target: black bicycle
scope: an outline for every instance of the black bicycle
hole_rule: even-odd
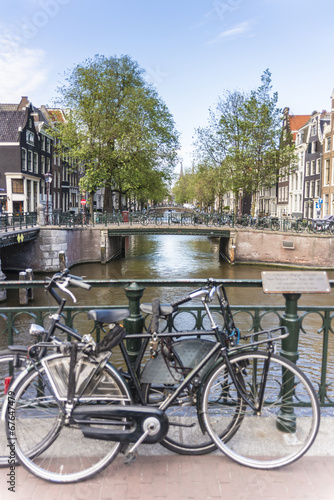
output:
[[[243,343],[238,343],[239,332],[234,326],[233,318],[228,316],[228,303],[222,285],[210,279],[206,288],[197,290],[169,306],[154,304],[143,306],[143,310],[152,314],[154,331],[158,317],[165,317],[175,312],[179,305],[200,296],[211,324],[215,340],[210,342],[208,352],[192,366],[187,366],[182,358],[175,359],[165,342],[159,344],[159,339],[169,337],[155,331],[142,336],[149,339],[153,363],[164,355],[166,367],[181,377],[172,384],[172,392],[159,391],[159,401],[151,402],[158,382],[149,382],[148,401],[144,397],[143,386],[131,364],[127,364],[131,389],[122,373],[108,363],[111,348],[122,343],[126,336],[125,330],[116,321],[100,345],[89,338],[56,347],[63,352],[45,357],[31,365],[9,389],[6,408],[8,441],[14,444],[17,457],[28,470],[44,479],[62,483],[79,481],[91,477],[112,462],[121,450],[130,459],[142,442],[151,443],[161,442],[168,436],[169,426],[176,427],[175,422],[170,424],[167,410],[178,404],[195,409],[195,400],[184,401],[184,394],[189,394],[189,386],[196,396],[196,418],[204,435],[208,435],[219,449],[233,459],[247,466],[259,468],[273,468],[288,464],[301,457],[311,446],[318,431],[320,415],[317,397],[309,380],[293,363],[274,353],[276,343],[288,335],[283,327],[243,336]],[[223,329],[215,323],[209,305],[216,295],[222,312],[226,320]],[[193,421],[181,416],[180,429],[193,428]],[[50,348],[50,343],[37,343],[34,349]],[[184,337],[192,337],[199,332],[181,332]],[[106,323],[106,317],[96,317],[97,322]],[[170,385],[162,382],[164,390]]]
[[[176,303],[171,307],[159,306],[151,323],[152,335],[131,335],[131,339],[140,339],[142,343],[140,352],[135,363],[131,363],[125,345],[126,330],[117,323],[127,318],[129,314],[128,309],[122,308],[103,310],[93,310],[88,313],[88,319],[93,319],[100,331],[106,331],[110,325],[114,325],[103,341],[97,347],[102,352],[103,346],[107,343],[109,357],[113,348],[119,344],[125,364],[128,368],[127,372],[122,371],[122,375],[128,382],[132,392],[133,399],[143,404],[158,406],[167,395],[173,393],[190,368],[212,348],[212,341],[197,337],[206,333],[202,331],[188,333],[187,341],[180,338],[183,333],[175,334],[160,334],[153,340],[158,331],[159,317],[168,317],[177,307]],[[71,275],[67,269],[61,273],[56,273],[46,286],[46,292],[50,294],[58,305],[57,311],[49,315],[50,322],[47,330],[37,324],[30,325],[29,332],[33,339],[43,339],[43,347],[34,346],[30,348],[22,346],[9,346],[8,350],[0,352],[1,396],[1,410],[10,385],[24,370],[38,361],[51,350],[59,350],[63,340],[55,335],[64,334],[71,338],[81,342],[82,338],[79,333],[62,322],[62,314],[67,301],[59,296],[57,289],[70,295],[75,302],[75,297],[68,287],[70,285],[89,289],[90,287],[80,277]],[[189,384],[167,412],[170,423],[168,434],[161,444],[173,452],[184,454],[202,454],[212,452],[216,447],[209,436],[203,434],[196,416],[196,400],[197,386]],[[8,449],[5,434],[6,424],[2,418],[0,429],[1,442],[0,455],[0,466],[8,466]],[[152,304],[144,304],[140,307],[146,315],[152,312]],[[143,361],[149,342],[151,357],[147,363]],[[132,383],[137,377],[140,381],[140,389]],[[88,336],[83,338],[88,343],[94,339]],[[189,300],[196,297],[198,292],[189,295]],[[206,336],[213,335],[214,331],[208,331]],[[173,341],[173,337],[179,337],[178,342]],[[114,341],[108,341],[111,335]],[[159,300],[155,298],[154,305]],[[168,359],[166,355],[168,349]]]

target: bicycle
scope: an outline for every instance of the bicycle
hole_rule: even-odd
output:
[[[27,469],[39,477],[55,482],[75,482],[91,477],[111,463],[124,448],[131,442],[127,455],[130,460],[140,444],[160,442],[167,436],[169,422],[166,412],[191,384],[197,389],[197,417],[202,430],[207,433],[220,450],[234,460],[249,467],[269,469],[289,464],[302,456],[312,444],[317,434],[320,416],[319,403],[312,385],[299,368],[285,358],[274,353],[276,343],[288,335],[283,326],[273,329],[243,336],[247,344],[237,345],[240,332],[234,328],[233,318],[229,317],[223,286],[210,279],[206,288],[198,290],[169,306],[159,306],[159,316],[169,315],[180,305],[197,296],[203,296],[203,303],[215,336],[208,353],[193,367],[188,368],[174,391],[163,398],[155,408],[142,404],[140,383],[134,373],[132,380],[140,401],[134,401],[130,390],[121,373],[107,362],[110,352],[110,344],[119,344],[125,337],[124,331],[108,334],[101,351],[91,339],[78,343],[61,345],[63,353],[46,357],[22,374],[11,388],[6,410],[8,439],[15,443],[17,457]],[[213,320],[209,304],[215,294],[227,322],[221,330]],[[156,334],[151,336],[153,352],[158,338],[167,334]],[[154,314],[155,306],[151,305],[143,308]],[[45,343],[38,343],[37,348],[50,347]],[[169,366],[175,366],[175,360],[169,360]],[[266,347],[265,351],[258,351],[259,346]],[[11,426],[13,416],[16,424]],[[270,456],[267,449],[269,443]]]
[[[79,286],[89,290],[90,285],[86,285],[81,278],[69,274],[67,269],[61,273],[56,273],[46,287],[46,292],[51,294],[58,305],[57,311],[51,315],[51,321],[47,331],[39,325],[31,324],[29,331],[32,336],[43,338],[45,343],[53,341],[52,347],[59,347],[62,341],[55,336],[56,329],[79,342],[82,338],[79,333],[61,322],[62,315],[66,300],[59,297],[55,290],[55,286],[69,294],[75,302],[75,296],[67,289],[68,285]],[[208,453],[216,447],[209,438],[203,439],[199,427],[192,424],[191,428],[187,427],[181,435],[171,438],[167,437],[161,444],[172,451],[184,454],[199,454]],[[28,365],[27,356],[29,348],[10,346],[8,350],[0,352],[1,384],[1,401],[7,392],[10,384]],[[208,341],[193,339],[186,349],[183,341],[178,342],[175,349],[169,341],[170,356],[174,356],[183,367],[182,357],[189,357],[191,352],[193,356],[204,355],[208,350]],[[116,308],[109,310],[93,310],[89,312],[88,319],[93,319],[102,332],[107,324],[126,319],[129,314],[127,309]],[[150,375],[150,361],[142,372],[143,395],[140,402],[156,405],[159,389],[155,387],[153,396],[150,392],[152,376],[156,379],[156,375]],[[140,334],[136,336],[141,338],[143,342],[141,352],[136,364],[130,374],[122,373],[129,381],[139,370],[150,337]],[[2,441],[0,455],[0,466],[8,465],[7,444]],[[172,392],[175,379],[165,370],[164,375],[166,384],[164,391]],[[178,404],[169,411],[174,414],[172,418],[190,418],[185,410],[181,408],[182,417],[179,417],[180,409]],[[29,352],[34,354],[34,360],[40,360],[46,353],[46,348]],[[121,341],[121,350],[127,366],[131,365],[125,346]],[[0,428],[0,437],[6,433]],[[150,308],[150,303],[142,307]],[[182,396],[190,400],[190,395]],[[195,429],[198,433],[195,439]],[[162,314],[166,310],[162,308]],[[1,425],[5,427],[3,420]]]

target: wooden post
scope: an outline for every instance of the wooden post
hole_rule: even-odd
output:
[[[28,304],[28,289],[26,288],[20,288],[19,291],[19,303],[20,305],[24,305]],[[25,281],[27,278],[27,273],[24,271],[23,271],[19,273],[19,280],[21,281]]]
[[[33,281],[33,271],[30,267],[29,269],[26,269],[26,279],[30,281]],[[34,293],[33,288],[29,288],[27,289],[28,297],[28,301],[33,301],[34,299]]]
[[[65,270],[63,269],[66,269],[66,256],[64,251],[60,251],[59,254],[59,268],[61,272]]]

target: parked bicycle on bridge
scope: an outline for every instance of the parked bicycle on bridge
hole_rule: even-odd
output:
[[[29,471],[44,479],[56,482],[76,482],[91,477],[112,462],[122,450],[130,460],[141,442],[152,443],[161,442],[189,453],[196,452],[205,442],[209,446],[213,444],[234,460],[251,467],[272,468],[288,464],[302,456],[315,440],[319,424],[319,404],[314,390],[307,378],[293,363],[274,353],[276,344],[288,335],[283,327],[243,336],[243,343],[230,311],[224,288],[214,280],[208,280],[207,285],[168,305],[161,305],[158,301],[142,305],[142,311],[153,316],[149,333],[138,335],[144,342],[139,356],[141,360],[148,344],[151,358],[142,370],[138,364],[133,366],[123,348],[126,372],[120,372],[108,362],[112,349],[124,341],[127,331],[118,323],[127,317],[128,312],[123,309],[90,311],[90,315],[100,326],[109,325],[109,331],[98,345],[90,335],[73,342],[60,342],[56,339],[39,342],[29,349],[30,364],[9,388],[4,409],[7,415],[7,434],[9,443],[15,443],[16,456]],[[178,306],[200,296],[211,325],[211,331],[204,332],[210,338],[197,338],[203,331],[159,333],[159,318],[177,314]],[[72,293],[66,288],[70,284],[85,287],[84,282],[65,273],[54,277],[53,285],[60,287],[63,292]],[[51,316],[53,326],[69,334],[71,329],[61,324],[61,310],[65,299],[60,299],[58,313]],[[217,325],[210,310],[210,303],[216,297],[220,306],[222,317],[222,326]],[[185,445],[176,431],[186,434]],[[56,350],[56,354],[46,355],[52,349]],[[194,355],[195,359],[189,359],[189,351]],[[178,419],[174,419],[174,411],[178,411]]]

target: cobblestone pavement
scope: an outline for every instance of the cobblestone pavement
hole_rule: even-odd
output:
[[[220,454],[195,457],[172,455],[138,456],[135,462],[130,465],[125,465],[122,458],[118,458],[105,470],[89,481],[68,485],[60,485],[48,483],[31,475],[22,467],[16,467],[15,493],[7,489],[7,469],[0,469],[0,499],[31,500],[161,500],[169,499],[174,500],[196,499],[201,500],[221,499],[228,500],[280,500],[284,499],[317,500],[334,500],[334,457],[307,456],[288,466],[270,471],[250,469],[239,465]]]

